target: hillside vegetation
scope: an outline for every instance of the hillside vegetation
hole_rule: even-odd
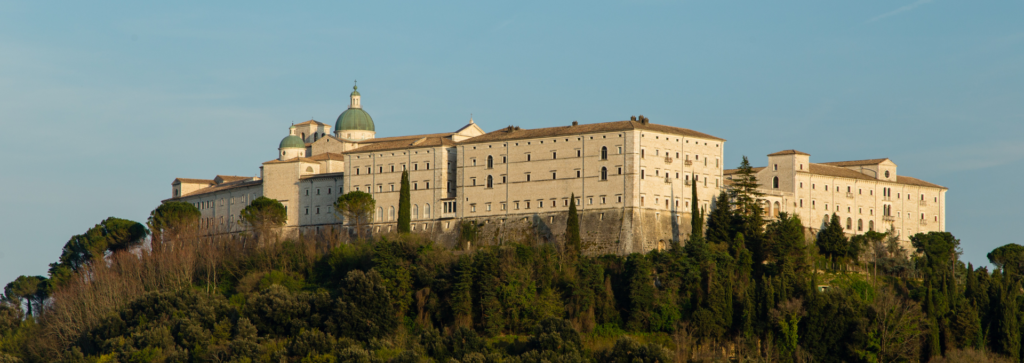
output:
[[[225,237],[203,237],[190,204],[169,202],[154,211],[147,226],[113,217],[71,240],[47,277],[25,275],[7,285],[0,309],[0,362],[797,362],[1020,362],[1023,336],[1021,273],[1024,263],[1024,247],[1012,244],[997,249],[988,256],[1000,268],[992,272],[959,262],[959,241],[949,232],[912,235],[912,251],[904,250],[891,234],[871,232],[848,239],[836,218],[809,242],[797,217],[783,214],[766,222],[753,197],[723,194],[716,201],[725,208],[694,212],[695,233],[666,250],[625,256],[585,256],[578,225],[570,222],[565,243],[477,240],[471,221],[460,226],[474,250],[452,250],[410,233],[341,241],[334,235],[275,241],[262,223],[279,224],[279,203],[262,202],[245,214],[254,234]]]

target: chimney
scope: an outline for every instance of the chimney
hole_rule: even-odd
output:
[[[578,126],[578,121],[575,120],[572,122],[572,126]]]

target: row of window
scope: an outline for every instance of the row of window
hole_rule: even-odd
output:
[[[387,219],[385,219],[385,209],[382,207],[378,207],[376,215],[376,221],[391,221],[396,220],[396,210],[394,206],[390,206],[387,210]],[[411,207],[411,219],[420,219],[420,205],[414,203]],[[430,204],[424,204],[422,210],[423,215],[422,218],[427,219],[431,218],[431,208]]]
[[[892,197],[892,188],[884,187],[886,188],[882,188],[883,197]],[[779,186],[779,177],[775,176],[772,181],[772,187],[778,190]],[[852,194],[852,186],[847,186],[846,192]],[[920,201],[925,201],[926,195],[922,193],[920,196]],[[824,191],[829,191],[829,185],[825,184],[824,187]],[[857,194],[862,195],[864,190],[859,188]],[[841,188],[837,187],[833,188],[834,192],[839,192]],[[901,193],[898,192],[896,198],[901,200]],[[798,184],[800,188],[804,188],[803,181]],[[910,193],[907,193],[907,200],[911,199]],[[812,184],[812,190],[816,189],[816,184]],[[873,195],[873,190],[869,189],[869,195]],[[933,197],[933,202],[937,202],[937,196]]]
[[[670,198],[663,198],[664,202],[664,208],[667,209],[671,207],[670,202]],[[654,200],[654,206],[656,207],[662,205],[658,202],[663,199],[655,195]],[[645,206],[646,199],[644,195],[640,195],[640,206]],[[680,206],[680,201],[677,197],[674,202],[674,207],[679,208]],[[690,208],[690,200],[685,200],[683,208]]]
[[[419,190],[420,182],[416,181],[417,182],[411,182],[410,186],[412,190]],[[423,181],[424,189],[430,189],[431,181]],[[384,184],[378,184],[377,192],[384,192]],[[390,193],[395,191],[395,184],[392,183],[388,185]],[[365,192],[371,192],[371,187],[368,183],[365,187]],[[360,186],[356,185],[358,186],[354,186],[354,191],[361,191]]]
[[[223,198],[218,198],[220,199],[197,202],[192,203],[194,207],[200,210],[204,210],[213,208],[218,205],[220,206],[224,206],[227,199]],[[246,205],[256,198],[255,194],[251,195],[248,194],[240,196],[230,197],[230,203],[241,203]]]
[[[354,167],[355,175],[361,175],[362,168],[358,167]],[[365,166],[366,174],[372,174],[372,166]],[[379,164],[378,169],[378,173],[380,174],[384,173],[384,166]],[[395,165],[388,165],[389,169],[389,172],[396,172]],[[413,163],[413,172],[418,170],[419,163]],[[430,170],[430,163],[425,161],[425,170]],[[406,171],[406,164],[401,164],[401,171]]]

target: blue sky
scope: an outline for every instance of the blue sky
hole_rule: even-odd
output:
[[[275,158],[277,145],[291,123],[314,119],[331,124],[346,107],[353,80],[358,79],[365,109],[373,115],[379,136],[448,131],[465,124],[471,114],[487,132],[510,124],[528,128],[626,119],[642,113],[654,122],[690,128],[725,138],[726,166],[736,166],[744,154],[762,166],[768,153],[793,148],[810,153],[813,162],[889,157],[899,165],[899,172],[948,187],[947,229],[961,239],[966,261],[987,265],[986,252],[1006,243],[1022,243],[1017,232],[1024,192],[1017,183],[1024,175],[1024,1],[985,2],[908,0],[751,2],[730,1],[478,2],[305,2],[301,4],[261,2],[88,3],[0,1],[0,203],[0,285],[22,274],[44,274],[68,239],[111,215],[141,221],[168,195],[174,177],[212,178],[216,174],[257,175],[259,163]]]

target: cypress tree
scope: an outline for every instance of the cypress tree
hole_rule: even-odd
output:
[[[723,190],[718,196],[713,208],[708,215],[707,222],[707,227],[706,238],[709,242],[716,243],[726,243],[732,240],[730,231],[731,219],[731,213],[729,209],[731,202],[728,193]]]
[[[407,233],[411,231],[411,215],[410,186],[408,171],[403,171],[402,174],[399,200],[398,223],[397,229],[399,233]]]
[[[697,185],[696,180],[693,181],[691,191],[691,236],[698,236],[703,237],[703,217],[698,206],[697,189]]]
[[[733,179],[733,187],[730,192],[732,200],[736,205],[738,213],[744,216],[758,215],[760,209],[759,200],[765,195],[757,188],[759,187],[756,175],[751,166],[747,157],[743,156],[741,164]]]
[[[581,253],[581,243],[579,219],[576,206],[574,193],[572,193],[570,199],[570,206],[566,223],[567,223],[566,232],[566,251],[572,261]]]

